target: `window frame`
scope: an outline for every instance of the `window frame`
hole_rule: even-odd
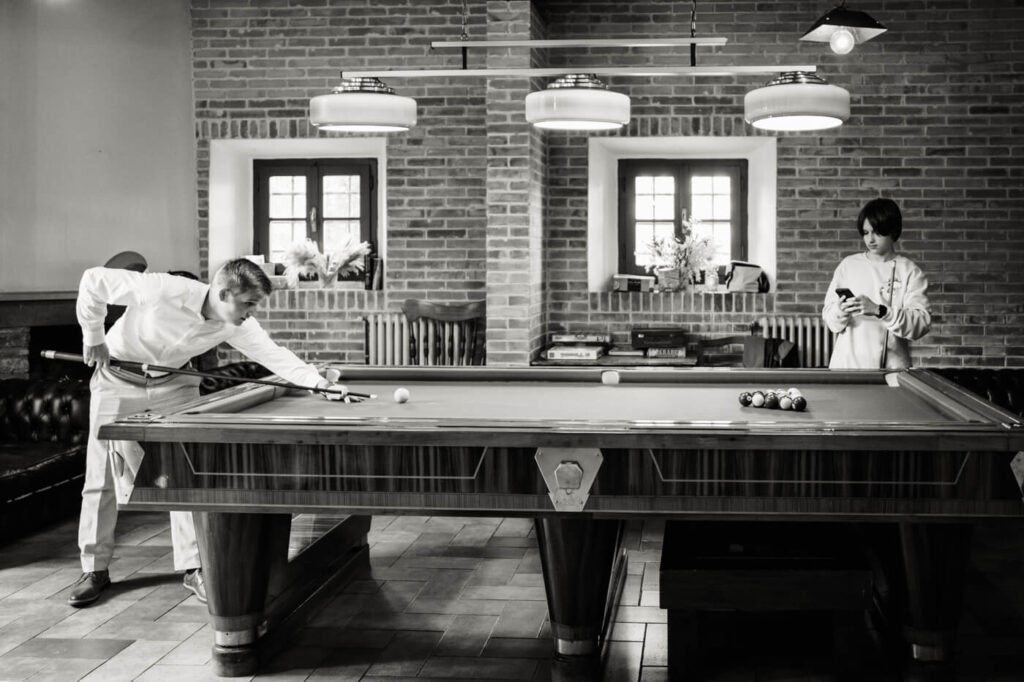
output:
[[[681,235],[683,217],[692,214],[691,191],[680,191],[682,187],[690,188],[689,179],[696,174],[707,174],[711,172],[723,172],[729,175],[738,191],[731,192],[731,214],[738,218],[738,227],[731,232],[731,260],[747,260],[749,251],[747,204],[749,166],[747,160],[742,158],[701,159],[691,158],[621,158],[617,160],[618,181],[618,212],[617,231],[618,253],[618,272],[625,274],[646,274],[645,267],[636,264],[634,254],[636,250],[635,213],[636,203],[635,178],[640,175],[669,175],[675,178],[676,196],[673,229],[676,236]]]
[[[306,223],[306,236],[315,242],[319,250],[323,253],[324,219],[322,202],[323,192],[323,177],[329,175],[358,175],[360,179],[360,240],[371,243],[371,254],[376,254],[378,241],[377,188],[377,176],[378,162],[376,158],[284,158],[278,159],[253,159],[253,214],[252,253],[265,256],[269,260],[269,177],[276,175],[306,175],[306,215],[300,219]],[[337,279],[355,281],[363,279],[364,274],[354,273]],[[314,207],[316,212],[311,230],[310,214]]]

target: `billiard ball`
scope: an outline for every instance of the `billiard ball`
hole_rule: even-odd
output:
[[[751,402],[751,393],[744,391],[739,394],[739,401],[741,405],[745,407],[750,406]]]
[[[394,395],[394,399],[396,403],[404,403],[409,400],[410,396],[408,389],[402,387],[395,390]]]
[[[770,392],[765,396],[764,407],[770,409],[774,409],[778,408],[779,404],[779,400],[774,392]]]
[[[751,396],[751,405],[754,407],[760,407],[764,406],[765,402],[765,395],[760,391],[755,391]]]
[[[787,395],[783,395],[779,400],[779,408],[783,410],[792,410],[792,399]]]
[[[793,409],[797,411],[804,411],[807,405],[806,399],[803,396],[799,395],[793,399]]]
[[[616,371],[613,370],[609,371],[605,371],[601,373],[601,379],[603,384],[608,385],[616,385],[620,383],[620,374]]]

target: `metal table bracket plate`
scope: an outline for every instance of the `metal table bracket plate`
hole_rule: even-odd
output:
[[[549,490],[549,494],[556,511],[578,512],[583,510],[589,497],[591,487],[604,460],[599,448],[569,448],[543,447],[536,451],[535,460]]]

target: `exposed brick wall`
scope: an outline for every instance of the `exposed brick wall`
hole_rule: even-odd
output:
[[[29,342],[29,327],[13,327],[11,328],[0,328],[0,377],[27,377],[29,370],[28,352]]]
[[[542,261],[544,154],[543,139],[524,118],[522,102],[533,86],[532,78],[489,78],[487,84],[487,242],[488,364],[507,365],[527,365],[534,351],[541,345],[542,296]],[[525,40],[534,37],[534,17],[529,0],[515,0],[504,3],[492,3],[488,10],[487,35],[490,40]],[[531,54],[523,49],[490,50],[486,65],[493,68],[525,68],[531,66]]]
[[[632,324],[674,322],[711,335],[741,331],[760,311],[815,314],[832,271],[842,256],[860,248],[852,223],[864,200],[889,195],[905,209],[903,252],[919,262],[932,279],[934,331],[914,348],[919,365],[1024,365],[1024,248],[1021,135],[1024,8],[994,0],[971,1],[876,1],[866,8],[891,30],[844,57],[797,39],[826,8],[819,2],[776,3],[736,0],[726,3],[699,3],[698,35],[723,35],[730,40],[723,48],[698,48],[699,64],[809,63],[818,65],[822,77],[851,91],[853,115],[844,127],[823,133],[779,135],[778,292],[763,296],[617,296],[586,291],[586,136],[526,131],[521,116],[524,94],[543,83],[492,79],[423,79],[389,83],[419,101],[419,125],[409,133],[390,136],[388,146],[388,256],[384,292],[275,292],[265,322],[273,334],[309,356],[360,361],[361,313],[396,308],[407,295],[445,300],[488,299],[491,359],[519,364],[547,330],[607,327],[621,338]],[[462,1],[322,2],[192,0],[202,263],[207,264],[208,140],[240,137],[316,137],[306,120],[309,97],[329,90],[343,69],[459,66],[460,54],[430,51],[430,40],[459,37],[462,21]],[[469,1],[468,37],[480,40],[499,30],[536,37],[688,36],[691,2],[626,3],[601,0],[550,0],[531,12],[525,0]],[[768,78],[617,78],[606,79],[613,88],[633,96],[633,121],[620,135],[747,135],[758,134],[742,122],[742,95]],[[688,63],[684,49],[561,51],[506,57],[535,63]],[[503,55],[470,51],[470,67]],[[522,201],[515,225],[497,220]],[[498,249],[501,232],[514,231],[515,242]],[[498,155],[506,134],[513,149]],[[517,179],[504,175],[514,159]],[[513,282],[521,291],[500,290]]]

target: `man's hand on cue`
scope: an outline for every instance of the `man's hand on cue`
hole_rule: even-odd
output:
[[[83,345],[83,361],[87,366],[94,367],[105,368],[109,366],[110,362],[110,357],[109,350],[104,342],[94,346]]]
[[[366,398],[350,395],[346,386],[342,384],[333,383],[326,379],[322,379],[317,385],[315,391],[324,398],[331,401],[343,401],[347,403],[356,402],[360,402]]]

